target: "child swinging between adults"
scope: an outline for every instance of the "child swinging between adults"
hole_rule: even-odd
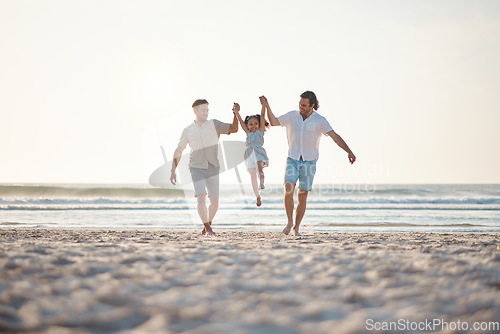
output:
[[[343,139],[332,128],[327,120],[315,111],[320,107],[316,95],[309,90],[300,95],[299,110],[291,111],[278,117],[274,116],[267,100],[264,96],[260,97],[261,103],[265,106],[271,126],[286,126],[289,149],[284,180],[284,206],[288,222],[282,232],[286,235],[293,231],[293,235],[299,235],[299,227],[305,213],[308,193],[312,190],[312,185],[316,169],[316,162],[319,156],[319,143],[322,134],[329,136],[341,148],[348,154],[349,161],[352,165],[356,161],[356,157]],[[199,216],[204,226],[202,234],[215,235],[211,227],[212,222],[218,209],[219,189],[219,163],[217,158],[218,148],[218,141],[220,134],[230,134],[238,131],[238,120],[235,113],[232,124],[224,123],[217,120],[208,120],[208,102],[204,100],[196,100],[193,104],[193,108],[196,118],[192,124],[183,130],[178,146],[174,154],[170,180],[175,186],[176,182],[175,171],[185,148],[189,144],[191,148],[190,160],[189,165],[197,200],[197,207]],[[298,192],[297,196],[298,200],[294,222],[294,200],[293,196],[297,181],[299,181]],[[241,110],[236,102],[233,106],[233,112]],[[207,192],[210,203],[207,211],[206,200]]]

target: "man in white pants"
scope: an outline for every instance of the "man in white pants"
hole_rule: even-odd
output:
[[[196,117],[193,123],[183,130],[178,146],[174,153],[171,172],[171,182],[175,185],[177,181],[175,171],[182,156],[182,153],[188,143],[191,148],[189,166],[194,187],[194,194],[197,199],[197,210],[204,227],[202,234],[215,235],[211,227],[211,223],[215,216],[219,205],[219,171],[220,167],[218,159],[218,142],[220,134],[230,134],[238,131],[238,120],[234,115],[232,124],[221,122],[215,119],[208,120],[208,102],[202,98],[194,102],[192,106]],[[207,191],[210,202],[207,213],[206,201]],[[241,109],[236,102],[233,106],[233,111]]]
[[[289,148],[284,183],[285,190],[284,199],[284,204],[288,222],[283,231],[287,236],[293,228],[294,235],[299,235],[299,227],[305,212],[308,194],[311,190],[314,177],[316,170],[316,162],[319,156],[319,147],[320,139],[322,134],[330,136],[336,144],[348,153],[348,158],[351,164],[355,163],[356,157],[345,142],[332,128],[326,119],[315,111],[319,108],[319,104],[315,94],[309,90],[300,95],[299,110],[291,111],[277,118],[273,114],[265,97],[261,96],[261,103],[266,105],[269,121],[272,126],[276,126],[280,125],[286,127]],[[297,208],[295,214],[295,225],[293,219],[294,201],[293,196],[297,180],[299,180],[298,199]]]

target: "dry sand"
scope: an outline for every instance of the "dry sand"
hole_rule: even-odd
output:
[[[471,326],[476,321],[500,321],[500,243],[496,234],[372,233],[306,233],[299,237],[285,236],[277,232],[219,232],[218,237],[203,237],[192,231],[180,231],[0,229],[0,332],[32,332],[55,333],[76,332],[109,333],[113,332],[156,333],[184,332],[201,333],[367,333],[367,319],[380,322],[404,319],[415,322],[437,319],[466,322]]]

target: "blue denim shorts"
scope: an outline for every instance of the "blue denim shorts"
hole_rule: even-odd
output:
[[[287,159],[284,183],[290,182],[296,184],[298,179],[300,181],[299,188],[306,191],[311,191],[314,177],[316,170],[316,160],[311,161],[295,160],[288,157]]]

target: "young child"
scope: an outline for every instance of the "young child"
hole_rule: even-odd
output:
[[[247,147],[244,154],[246,167],[251,176],[251,181],[253,190],[256,197],[256,204],[259,208],[261,205],[261,198],[259,192],[260,189],[265,189],[263,168],[269,166],[269,160],[266,152],[263,147],[264,141],[264,130],[270,125],[265,119],[265,105],[261,99],[262,107],[261,114],[247,116],[244,121],[240,116],[238,110],[234,112],[239,121],[242,128],[247,135],[246,143]],[[260,183],[260,188],[257,184],[257,172]]]

